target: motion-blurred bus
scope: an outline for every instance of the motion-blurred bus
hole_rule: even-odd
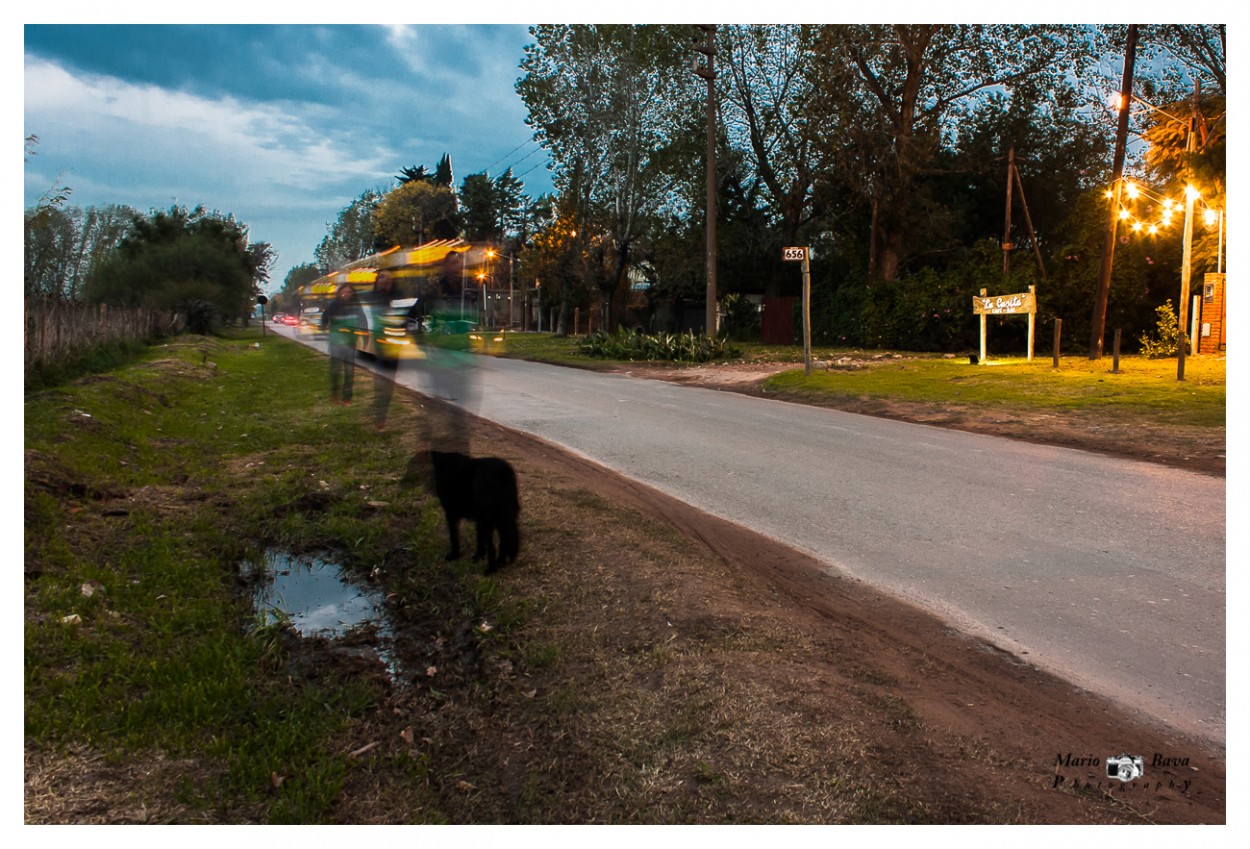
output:
[[[355,291],[369,323],[368,332],[358,334],[357,349],[366,354],[394,358],[410,358],[423,356],[417,340],[421,332],[442,329],[452,332],[466,332],[476,327],[482,282],[491,274],[496,255],[489,245],[455,239],[434,241],[412,248],[397,247],[359,259],[313,281],[301,290],[304,313],[314,315],[319,329],[321,315],[341,285],[350,285]],[[382,296],[377,289],[378,275],[385,272],[393,279],[389,297]]]

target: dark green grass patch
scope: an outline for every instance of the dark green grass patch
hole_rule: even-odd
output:
[[[25,732],[28,750],[90,750],[119,761],[153,756],[195,764],[170,792],[208,821],[326,822],[350,767],[343,734],[382,699],[388,686],[379,674],[361,674],[359,664],[301,660],[306,651],[286,628],[260,625],[241,586],[240,565],[271,546],[330,552],[345,568],[363,575],[394,568],[405,573],[392,592],[393,602],[436,632],[452,610],[455,620],[496,622],[493,640],[519,617],[468,569],[444,569],[442,533],[429,495],[399,491],[398,482],[413,447],[406,438],[418,413],[401,401],[393,407],[394,430],[374,433],[365,409],[330,406],[325,359],[289,341],[245,331],[221,338],[185,337],[153,348],[128,365],[25,396]],[[361,398],[367,402],[371,379],[358,372]]]

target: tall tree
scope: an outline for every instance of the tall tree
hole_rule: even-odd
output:
[[[815,80],[809,69],[825,59],[817,52],[817,30],[809,26],[791,25],[727,26],[720,42],[724,46],[722,66],[728,77],[723,111],[730,141],[746,152],[763,191],[765,201],[780,232],[780,242],[801,244],[800,232],[811,221],[816,209],[816,191],[822,176],[833,169],[840,149],[829,140],[839,134],[838,128],[819,110],[820,100],[813,97]],[[776,294],[778,263],[774,263],[768,286],[769,294]]]
[[[635,248],[658,213],[674,202],[673,188],[680,179],[667,155],[674,142],[673,133],[699,106],[698,92],[689,69],[688,27],[613,25],[545,25],[530,28],[535,42],[527,47],[517,88],[529,112],[527,120],[553,157],[557,189],[570,200],[575,229],[586,248],[606,256],[610,269],[600,284],[609,324],[620,314],[628,291],[627,274]]]
[[[503,232],[500,221],[499,200],[494,182],[484,173],[468,175],[463,182],[458,197],[462,212],[462,219],[465,238],[474,241],[498,242],[502,238]]]
[[[1089,51],[1085,33],[1075,27],[958,24],[954,25],[841,25],[822,27],[817,49],[829,59],[815,65],[814,105],[833,118],[839,133],[831,139],[846,166],[841,172],[842,180],[872,211],[870,268],[877,277],[895,280],[910,254],[910,236],[924,225],[915,205],[917,178],[929,172],[944,142],[983,95],[993,89],[1063,92],[1070,87],[1069,74],[1078,72]]]
[[[377,207],[382,198],[382,193],[374,188],[363,192],[341,211],[337,220],[327,226],[328,232],[313,253],[323,273],[327,273],[350,262],[375,252],[377,245],[373,219]]]

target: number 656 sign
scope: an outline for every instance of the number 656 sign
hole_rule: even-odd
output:
[[[782,261],[793,261],[800,262],[808,259],[808,252],[809,248],[805,246],[798,246],[794,247],[783,247],[782,252]]]

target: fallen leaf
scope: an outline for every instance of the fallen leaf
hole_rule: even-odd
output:
[[[66,625],[76,625],[81,623],[81,617],[77,614],[72,614],[62,617],[61,622]]]
[[[426,676],[432,678],[437,674],[437,667],[433,666],[428,666],[426,672]]]
[[[275,789],[280,787],[287,777],[282,776],[275,772],[272,772],[270,780],[272,785]]]
[[[412,745],[414,740],[414,730],[412,726],[408,726],[399,733],[401,737],[408,745]]]

